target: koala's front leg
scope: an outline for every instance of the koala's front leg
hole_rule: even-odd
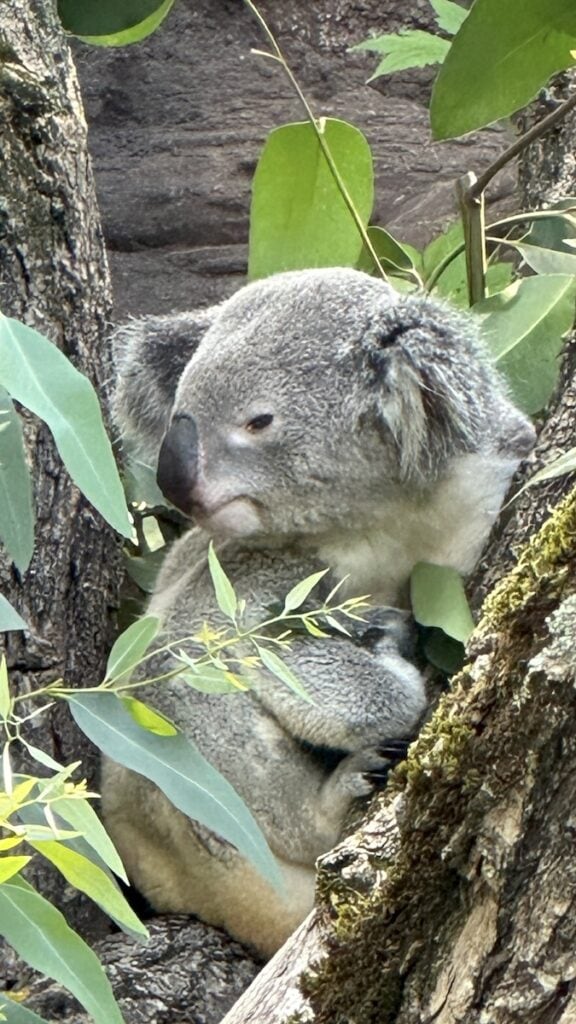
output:
[[[306,703],[273,679],[262,677],[258,687],[258,697],[290,734],[313,747],[333,749],[348,753],[381,748],[390,740],[411,738],[426,708],[426,696],[422,675],[406,656],[411,651],[411,630],[405,613],[392,609],[373,609],[354,637],[334,636],[324,639],[299,636],[282,655],[310,694],[315,704]]]

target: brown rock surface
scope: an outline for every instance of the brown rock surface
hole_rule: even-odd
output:
[[[115,289],[115,320],[122,320],[128,314],[161,312],[209,304],[229,294],[244,281],[251,178],[265,137],[274,126],[303,118],[300,106],[280,68],[249,51],[267,46],[255,21],[239,0],[179,0],[158,32],[139,45],[112,50],[77,44],[76,57],[90,129],[90,140]],[[421,245],[442,227],[454,212],[453,181],[463,171],[482,168],[504,145],[501,128],[454,142],[433,145],[430,139],[426,109],[433,73],[429,68],[365,84],[376,64],[376,55],[348,53],[348,47],[370,35],[396,29],[408,19],[413,27],[432,27],[431,7],[421,0],[408,9],[398,0],[346,3],[342,0],[295,0],[285,5],[266,2],[261,6],[316,114],[348,119],[366,133],[374,153],[377,183],[374,222],[387,225],[399,238]],[[511,196],[514,179],[509,175],[500,180],[494,194],[500,200]]]

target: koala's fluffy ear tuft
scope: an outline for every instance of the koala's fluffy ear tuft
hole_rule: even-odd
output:
[[[112,410],[124,447],[151,466],[155,465],[162,439],[167,428],[178,382],[184,370],[203,337],[218,316],[220,306],[215,306],[208,309],[164,316],[152,316],[132,320],[116,330],[112,338],[115,372],[115,383]]]
[[[379,428],[392,435],[398,448],[402,478],[423,482],[441,472],[447,460],[456,454],[477,451],[496,396],[503,394],[502,385],[479,341],[476,323],[469,313],[465,316],[428,298],[408,296],[385,306],[373,319],[361,342],[362,360]]]

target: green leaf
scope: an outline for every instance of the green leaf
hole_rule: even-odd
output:
[[[70,929],[61,913],[22,879],[14,878],[0,887],[0,934],[29,965],[52,978],[70,991],[93,1017],[95,1024],[123,1024],[123,1020],[102,967],[96,956],[79,936]]]
[[[156,579],[161,566],[166,554],[166,548],[162,548],[137,557],[129,555],[124,551],[124,555],[126,570],[131,579],[146,593],[151,593],[154,591]]]
[[[519,493],[534,485],[559,476],[576,471],[576,447],[574,447],[546,465],[532,476],[522,488]]]
[[[398,242],[388,231],[380,227],[368,227],[368,234],[381,266],[388,272],[394,273],[401,272],[413,274],[417,269],[414,259],[410,251],[411,247],[405,246]],[[373,275],[376,269],[372,256],[368,250],[364,247],[357,264],[357,269]],[[417,250],[413,250],[418,255]]]
[[[557,202],[546,212],[549,216],[539,217],[530,222],[530,214],[526,213],[526,220],[529,225],[529,230],[523,241],[533,245],[568,253],[574,254],[573,244],[576,239],[576,197],[567,197]]]
[[[79,692],[66,697],[75,720],[84,733],[109,757],[152,780],[180,811],[209,828],[235,846],[277,887],[280,883],[279,869],[254,818],[230,784],[205,760],[192,742],[179,733],[170,737],[154,735],[140,728],[112,693],[83,693]]]
[[[454,39],[434,85],[430,110],[433,135],[437,139],[456,137],[485,126],[524,107],[548,81],[553,74],[572,65],[576,39],[576,6],[572,0],[522,0],[521,13],[515,3],[501,0],[476,0]]]
[[[351,48],[353,52],[365,50],[386,54],[368,81],[372,81],[378,77],[409,68],[420,67],[443,62],[451,45],[448,41],[434,34],[421,30],[403,30],[397,33],[370,38]]]
[[[113,844],[90,802],[86,799],[81,799],[66,797],[57,799],[53,805],[55,812],[70,825],[81,834],[83,838],[109,868],[127,883],[128,881],[122,862]]]
[[[127,682],[132,671],[140,662],[160,630],[161,624],[160,617],[153,615],[146,615],[130,625],[117,639],[113,646],[108,658],[105,681],[113,680]]]
[[[300,608],[311,592],[319,582],[327,573],[330,570],[326,569],[312,574],[294,586],[285,597],[282,615],[293,610]]]
[[[219,561],[214,548],[213,542],[210,542],[208,553],[208,561],[209,569],[218,605],[223,614],[234,621],[238,606],[237,598],[232,585],[228,577],[224,571]]]
[[[118,472],[109,440],[104,429],[101,411],[96,394],[89,380],[77,370],[59,349],[36,331],[17,321],[0,314],[0,382],[12,396],[46,422],[52,433],[63,461],[71,477],[86,497],[117,531],[127,537],[131,536],[131,525]]]
[[[58,0],[58,12],[64,28],[70,33],[78,36],[85,42],[97,45],[112,46],[119,46],[137,42],[154,32],[173,6],[174,0],[124,0],[120,3],[116,0]]]
[[[202,693],[237,693],[249,689],[248,685],[240,686],[231,680],[226,670],[209,665],[197,665],[187,658],[184,651],[179,652],[183,661],[188,665],[187,669],[178,675],[178,679],[183,680],[186,684]]]
[[[147,938],[149,933],[129,906],[115,883],[95,864],[81,854],[54,840],[40,841],[32,841],[28,839],[29,845],[53,864],[68,882],[77,890],[84,893],[124,929],[132,935]]]
[[[300,681],[292,671],[276,653],[268,648],[259,645],[253,641],[259,656],[266,669],[287,686],[302,699],[308,703],[313,704],[315,703]]]
[[[137,724],[146,730],[156,735],[165,736],[171,736],[176,735],[178,731],[172,722],[164,716],[144,703],[130,696],[123,696],[121,699],[123,705]]]
[[[363,246],[362,238],[329,168],[312,125],[306,122],[286,125],[272,131],[267,140],[254,175],[250,219],[249,279],[258,279],[280,271],[315,267],[356,266]],[[367,225],[373,206],[373,177],[372,156],[366,139],[358,129],[342,120],[322,119],[323,136],[363,225]]]
[[[529,415],[537,412],[545,406],[553,391],[559,372],[559,355],[562,348],[562,339],[572,326],[575,312],[576,284],[574,278],[560,275],[525,278],[517,281],[504,290],[475,306],[474,310],[482,315],[481,332],[499,369],[507,378],[514,400]]]
[[[445,634],[441,628],[428,628],[426,632],[423,647],[427,660],[438,669],[449,676],[453,675],[462,668],[465,658],[465,648],[462,643]]]
[[[576,253],[572,253],[545,248],[523,242],[513,242],[507,240],[506,244],[511,245],[521,254],[528,266],[538,274],[545,275],[561,274],[566,275],[576,275]]]
[[[411,577],[411,601],[414,616],[417,622],[424,626],[441,628],[444,633],[458,641],[465,643],[473,629],[474,625],[461,578],[457,571],[451,568],[423,562],[419,562],[413,569]]]
[[[0,885],[4,883],[24,868],[31,860],[31,856],[13,856],[9,855],[0,857]]]
[[[456,33],[468,15],[469,12],[458,4],[448,0],[429,0],[436,14],[436,20],[440,29],[451,35]]]
[[[28,626],[4,596],[0,594],[0,632],[19,630],[27,630]]]
[[[156,473],[154,468],[136,457],[128,451],[124,465],[124,484],[127,497],[129,501],[138,504],[142,502],[151,507],[168,507],[167,503],[156,482]]]
[[[0,539],[20,572],[24,572],[30,563],[34,542],[34,520],[30,474],[27,466],[21,421],[6,390],[0,386]]]
[[[39,1016],[11,997],[12,993],[10,994],[0,991],[0,1020],[2,1020],[2,1013],[7,1024],[48,1024],[45,1020]]]
[[[6,660],[5,655],[3,653],[0,662],[0,719],[5,722],[11,713],[12,703],[10,694]]]
[[[55,771],[63,771],[63,766],[56,761],[44,751],[31,744],[20,734],[19,741],[23,743],[30,755],[41,764]]]

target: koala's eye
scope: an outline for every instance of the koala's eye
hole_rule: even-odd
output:
[[[258,432],[263,430],[273,422],[273,415],[268,413],[253,417],[246,425],[246,429],[251,432]]]

